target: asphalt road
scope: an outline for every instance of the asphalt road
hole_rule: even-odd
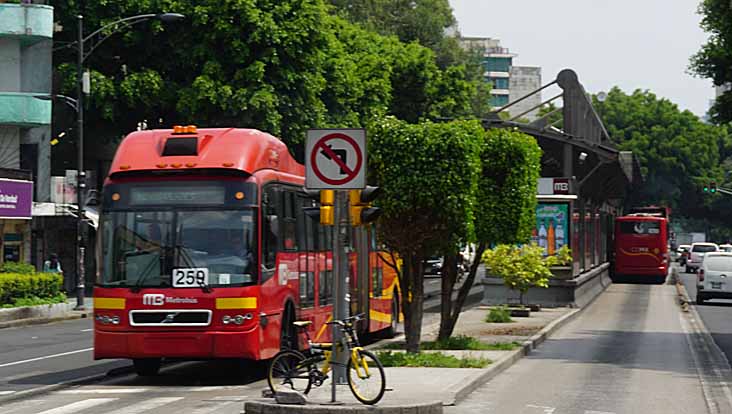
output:
[[[449,407],[444,411],[449,414],[498,413],[527,414],[595,414],[628,413],[660,414],[675,413],[708,413],[695,360],[696,355],[691,352],[686,316],[681,312],[676,301],[676,291],[672,285],[648,285],[614,284],[576,319],[564,327],[528,356],[477,390],[456,407]]]
[[[713,338],[715,342],[726,356],[728,360],[732,361],[732,300],[713,299],[700,306],[692,303]],[[697,278],[696,274],[682,273],[678,273],[693,303],[696,297],[696,282]]]
[[[204,413],[238,414],[246,398],[258,397],[267,386],[264,380],[264,364],[235,361],[212,361],[173,363],[162,369],[159,377],[143,378],[132,374],[131,363],[126,360],[92,361],[92,322],[89,318],[43,325],[4,329],[0,331],[0,414],[51,414],[111,412],[115,414],[160,413]],[[427,278],[425,282],[425,324],[439,320],[440,278]],[[100,380],[82,382],[82,385],[25,397],[22,393],[69,381],[74,381],[107,373],[106,377]],[[481,297],[481,286],[475,286],[469,298],[467,307],[477,304]],[[3,403],[1,400],[14,397],[18,399]]]

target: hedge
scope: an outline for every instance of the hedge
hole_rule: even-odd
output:
[[[13,304],[15,299],[31,297],[44,298],[58,297],[62,290],[63,279],[61,274],[57,273],[40,273],[32,274],[10,273],[0,273],[0,305]]]

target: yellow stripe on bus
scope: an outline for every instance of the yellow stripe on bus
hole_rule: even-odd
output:
[[[393,317],[389,314],[373,310],[370,310],[369,314],[369,318],[372,320],[384,323],[391,323]]]
[[[216,298],[216,309],[255,309],[257,306],[257,297],[246,297],[242,298]]]
[[[108,298],[94,297],[93,300],[93,305],[94,309],[119,309],[124,310],[126,306],[126,302],[125,298]]]

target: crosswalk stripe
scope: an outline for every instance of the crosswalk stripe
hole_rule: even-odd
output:
[[[93,407],[114,401],[119,399],[115,398],[99,398],[95,399],[90,399],[79,401],[59,407],[48,410],[38,413],[39,414],[66,414],[75,413],[78,411]]]
[[[161,397],[159,398],[153,398],[107,413],[108,414],[137,414],[145,412],[149,410],[153,410],[157,408],[183,399],[183,397]]]
[[[95,389],[83,388],[78,388],[76,389],[58,391],[57,394],[124,394],[141,393],[151,391],[147,388],[99,388]]]
[[[212,413],[218,411],[226,406],[234,404],[239,405],[242,403],[240,402],[220,402],[208,406],[200,407],[192,411],[188,411],[187,414],[207,414]]]
[[[4,414],[10,414],[22,412],[27,413],[29,408],[44,404],[47,401],[43,399],[32,399],[30,400],[25,400],[7,405],[0,406],[0,411]]]

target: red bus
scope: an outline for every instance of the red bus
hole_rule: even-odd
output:
[[[664,283],[669,267],[668,236],[668,218],[659,213],[634,213],[615,219],[615,241],[614,274],[618,276],[628,276],[643,279],[652,278],[658,283]]]
[[[291,322],[297,320],[312,320],[310,336],[320,341],[329,340],[330,330],[325,328],[333,307],[332,226],[323,226],[305,215],[302,208],[318,206],[304,191],[304,166],[295,162],[283,141],[255,129],[200,129],[190,126],[164,130],[137,131],[127,136],[119,146],[104,186],[101,218],[98,233],[98,266],[94,297],[94,359],[131,358],[139,375],[156,375],[163,358],[189,359],[240,358],[258,360],[271,358],[283,347],[296,348],[302,344]],[[396,273],[380,257],[373,227],[362,226],[351,229],[348,286],[351,312],[368,315],[359,329],[361,334],[394,329],[398,320],[398,287]]]

